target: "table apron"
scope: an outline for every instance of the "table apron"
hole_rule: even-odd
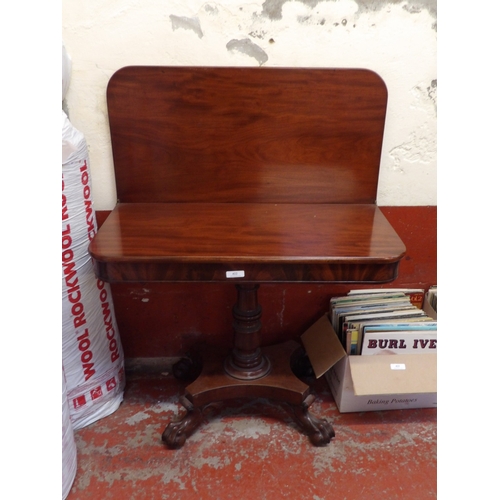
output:
[[[107,282],[220,282],[236,283],[295,282],[310,283],[314,282],[331,283],[384,283],[392,281],[397,278],[399,262],[375,263],[297,263],[289,264],[277,263],[227,264],[223,263],[211,264],[140,262],[99,262],[94,260],[94,270],[98,278]]]

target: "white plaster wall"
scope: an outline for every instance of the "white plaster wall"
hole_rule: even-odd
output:
[[[254,2],[234,1],[172,0],[87,0],[83,2],[62,0],[62,39],[72,61],[71,81],[64,105],[74,126],[84,133],[88,144],[93,183],[94,204],[97,210],[113,209],[116,201],[111,149],[107,124],[105,89],[110,76],[118,69],[127,65],[293,66],[314,67],[364,67],[376,71],[387,83],[389,98],[377,203],[382,206],[436,205],[436,103],[437,85],[436,52],[436,1],[368,0],[258,0]]]

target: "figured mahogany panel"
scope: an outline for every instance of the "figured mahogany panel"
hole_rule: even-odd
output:
[[[383,282],[393,280],[397,275],[397,266],[405,251],[404,245],[375,204],[336,204],[196,203],[120,203],[106,220],[90,246],[90,252],[94,260],[97,276],[106,281],[224,281],[229,283],[286,281],[313,282]],[[236,278],[226,272],[238,271],[243,275]]]
[[[285,203],[375,203],[386,109],[387,93],[384,82],[373,72],[361,69],[174,67],[141,67],[125,67],[112,75],[107,92],[108,109],[118,198],[120,202],[240,202]]]

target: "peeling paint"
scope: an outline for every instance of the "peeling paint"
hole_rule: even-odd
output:
[[[180,28],[188,30],[191,30],[198,35],[199,39],[203,37],[203,33],[201,27],[199,19],[196,17],[191,18],[179,16],[169,15],[172,25],[172,29],[175,30]]]
[[[354,0],[358,7],[358,15],[363,13],[380,11],[389,5],[403,4],[402,8],[411,13],[419,13],[425,9],[436,19],[437,13],[437,0],[415,0],[411,1],[405,0]],[[297,1],[311,8],[315,8],[320,2],[336,2],[339,0],[265,0],[262,6],[262,14],[272,20],[278,20],[282,18],[282,10],[285,3],[293,1]]]
[[[143,420],[145,420],[151,418],[151,416],[146,413],[142,411],[137,413],[131,417],[125,420],[125,423],[129,425],[134,425]]]
[[[239,40],[235,39],[228,42],[226,46],[228,51],[237,51],[247,55],[256,59],[260,66],[268,60],[268,56],[264,50],[247,38]]]
[[[85,131],[94,181],[94,204],[97,210],[110,210],[117,204],[105,98],[105,89],[110,76],[121,67],[132,64],[171,65],[266,65],[288,67],[367,67],[381,75],[388,87],[389,101],[386,132],[381,159],[381,174],[376,203],[383,205],[432,205],[436,203],[436,164],[432,161],[421,165],[404,163],[407,154],[404,148],[414,130],[417,135],[427,134],[430,148],[434,148],[436,132],[437,97],[436,66],[436,0],[261,0],[252,3],[185,0],[170,2],[166,11],[164,2],[153,0],[147,9],[135,0],[117,7],[114,2],[101,5],[97,0],[78,2],[64,0],[63,19],[63,39],[74,62],[70,88],[63,105],[75,126]],[[154,295],[136,293],[131,296],[137,304],[144,298],[154,302]],[[407,176],[400,176],[399,167],[406,169]],[[399,166],[395,168],[394,156],[398,156]]]
[[[264,39],[266,32],[263,30],[255,30],[251,32],[250,31],[249,36],[251,36],[254,38]]]
[[[213,6],[208,4],[205,4],[204,8],[206,12],[212,15],[217,15],[219,12],[217,6]]]
[[[434,105],[435,109],[437,109],[437,80],[433,79],[430,84],[431,85],[427,87],[427,93],[429,98]]]
[[[307,437],[299,432],[281,405],[264,399],[227,402],[208,418],[179,450],[166,450],[161,441],[160,434],[167,422],[178,414],[171,402],[177,400],[181,386],[172,378],[130,376],[124,401],[117,412],[104,419],[75,433],[79,456],[77,476],[72,490],[74,498],[107,500],[120,497],[140,500],[146,498],[165,499],[199,498],[205,500],[228,498],[269,500],[300,497],[322,500],[333,498],[435,498],[436,436],[435,414],[428,410],[339,414],[326,387],[318,384],[312,412],[335,423],[336,441],[325,447],[312,447]]]
[[[423,110],[427,113],[431,114],[434,119],[437,113],[437,80],[433,79],[429,84],[420,84],[415,86],[412,90],[413,99],[412,108]]]
[[[406,172],[402,165],[403,162],[415,163],[416,162],[427,163],[435,159],[436,153],[436,145],[435,141],[431,140],[424,130],[420,129],[411,133],[409,139],[403,143],[391,149],[389,155],[393,160],[393,170],[396,170],[402,173]]]

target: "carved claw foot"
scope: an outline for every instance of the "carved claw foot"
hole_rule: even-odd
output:
[[[295,417],[298,423],[309,437],[312,444],[316,446],[323,446],[329,443],[335,435],[332,425],[324,419],[319,419],[308,412],[309,406],[314,402],[315,398],[312,394],[306,397],[306,398],[301,405],[292,405]]]
[[[200,408],[196,408],[191,402],[184,397],[182,397],[180,401],[182,405],[186,408],[187,412],[183,419],[178,422],[171,422],[165,429],[162,435],[162,441],[171,449],[177,449],[182,447],[187,439],[196,429],[202,423],[202,412]]]

